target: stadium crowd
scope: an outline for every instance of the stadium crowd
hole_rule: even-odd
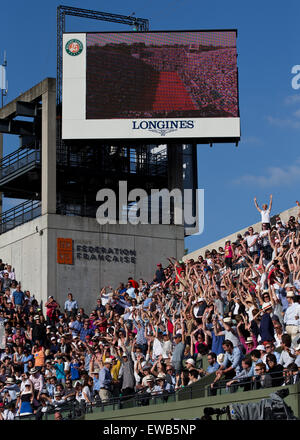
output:
[[[141,397],[141,404],[147,404],[155,395],[167,400],[169,395],[179,389],[190,385],[213,373],[209,391],[213,396],[221,385],[229,392],[293,384],[299,381],[300,353],[300,203],[297,218],[291,216],[286,224],[277,216],[275,225],[270,224],[271,203],[260,208],[255,198],[255,204],[261,215],[261,230],[254,231],[250,226],[244,236],[238,235],[235,242],[226,241],[222,248],[208,250],[196,260],[188,259],[184,262],[171,257],[165,267],[158,263],[152,280],[135,280],[129,277],[125,284],[121,283],[117,288],[104,286],[95,300],[95,307],[89,313],[80,306],[80,299],[67,292],[65,302],[60,305],[52,295],[42,307],[29,291],[23,291],[11,266],[0,261],[0,328],[2,335],[0,361],[0,420],[7,420],[34,414],[38,418],[51,409],[57,410],[67,403],[92,406],[98,403],[107,404],[112,398],[129,399],[133,395]],[[62,418],[58,410],[54,418]]]

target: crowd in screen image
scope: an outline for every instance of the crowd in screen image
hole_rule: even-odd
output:
[[[300,206],[296,215],[284,223],[278,215],[274,224],[270,224],[272,196],[269,203],[260,207],[255,198],[254,202],[261,218],[260,226],[255,230],[250,226],[243,236],[238,234],[235,241],[226,241],[222,247],[208,250],[196,259],[179,260],[171,256],[165,266],[158,262],[150,280],[128,278],[115,287],[110,286],[100,287],[93,310],[83,310],[78,297],[67,291],[65,302],[60,305],[52,295],[42,307],[28,290],[23,290],[11,266],[0,261],[0,322],[3,333],[0,357],[0,420],[25,419],[29,417],[40,419],[52,411],[58,421],[62,418],[62,408],[71,404],[79,411],[111,403],[117,399],[121,404],[134,398],[142,405],[147,405],[159,397],[164,402],[170,401],[172,395],[190,387],[201,386],[201,381],[212,378],[208,386],[208,395],[216,395],[221,386],[226,393],[242,392],[271,387],[284,387],[300,382]]]
[[[237,76],[236,59],[236,48],[222,48],[196,53],[190,53],[184,48],[164,49],[156,49],[150,48],[146,50],[147,58],[141,55],[141,59],[153,67],[160,72],[169,71],[178,73],[191,97],[194,104],[191,109],[199,109],[205,111],[209,111],[208,106],[212,105],[216,111],[223,111],[227,114],[233,116],[238,116]]]
[[[238,94],[237,61],[236,47],[220,47],[201,49],[191,52],[186,44],[178,47],[121,47],[112,47],[108,45],[104,47],[88,46],[87,63],[87,119],[108,118],[159,118],[170,117],[174,118],[183,117],[238,117]],[[102,104],[99,109],[99,100]]]

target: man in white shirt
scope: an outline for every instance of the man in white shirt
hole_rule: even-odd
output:
[[[132,284],[131,282],[128,282],[126,293],[128,293],[129,297],[132,298],[136,299],[135,289]]]
[[[280,358],[278,363],[282,365],[285,369],[286,368],[292,363],[295,361],[296,357],[294,350],[291,346],[291,339],[290,335],[286,334],[283,334],[282,339],[282,344],[281,344],[283,349],[280,355]]]
[[[292,339],[295,338],[298,333],[299,329],[300,319],[299,321],[300,313],[300,307],[299,303],[295,303],[294,300],[295,299],[293,291],[289,290],[288,289],[286,296],[286,298],[289,304],[285,312],[284,319],[285,328],[286,332],[290,335]]]
[[[245,239],[245,240],[247,243],[250,254],[253,259],[254,255],[258,253],[258,248],[257,241],[259,237],[257,233],[254,233],[253,228],[254,227],[249,227],[248,230],[249,234]]]
[[[225,339],[226,340],[230,340],[233,345],[233,347],[237,347],[240,345],[240,341],[238,337],[236,327],[234,326],[230,317],[225,317],[227,318],[221,319],[221,323],[223,324],[224,330],[218,330],[217,321],[214,322],[214,332],[216,336],[220,336],[224,335]]]
[[[260,212],[261,216],[261,222],[270,224],[270,214],[272,206],[272,194],[270,195],[270,199],[269,208],[267,204],[263,204],[262,207],[262,209],[259,208],[256,197],[254,197],[254,203],[258,211]]]

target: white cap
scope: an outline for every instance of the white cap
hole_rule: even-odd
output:
[[[190,359],[186,360],[186,365],[188,363],[192,365],[193,366],[195,366],[195,362],[192,358],[188,358]]]

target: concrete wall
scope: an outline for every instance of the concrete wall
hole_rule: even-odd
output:
[[[98,420],[103,419],[112,421],[115,420],[169,420],[173,418],[190,420],[194,418],[201,418],[205,407],[221,408],[232,403],[241,403],[241,404],[258,402],[262,399],[269,398],[270,394],[277,391],[279,388],[269,388],[245,392],[237,392],[233,394],[226,393],[213,397],[198,398],[175,402],[152,405],[141,407],[136,407],[112,411],[112,410],[100,412],[97,408],[93,409],[94,413],[85,415],[85,420]],[[286,387],[289,389],[289,395],[284,399],[285,403],[291,407],[296,417],[300,416],[299,410],[300,384],[297,384]],[[222,420],[226,420],[226,416],[222,415]],[[216,419],[215,415],[212,419]]]
[[[151,282],[158,261],[164,265],[168,263],[166,258],[170,256],[181,258],[184,249],[183,226],[156,225],[106,225],[100,226],[94,218],[70,217],[51,214],[46,214],[30,222],[24,224],[0,236],[0,257],[4,262],[11,263],[16,273],[17,280],[21,280],[22,287],[31,291],[38,300],[46,301],[48,295],[54,295],[62,307],[68,292],[72,292],[79,304],[89,311],[94,307],[101,287],[111,285],[116,288],[120,282],[126,282],[130,275],[137,279],[141,277]],[[57,238],[68,238],[73,240],[73,264],[57,264]],[[83,246],[90,247],[111,248],[120,262],[111,262],[98,260],[99,253],[86,252],[89,259],[84,258]],[[124,263],[116,253],[115,249],[136,251],[135,263]],[[81,251],[77,252],[77,246],[81,246]],[[91,259],[92,253],[96,259]],[[81,258],[77,258],[80,252]]]
[[[205,252],[208,248],[210,250],[214,249],[218,250],[220,246],[224,247],[226,240],[236,241],[237,235],[239,233],[243,235],[248,229],[251,226],[254,228],[254,231],[258,232],[262,231],[261,222],[259,222],[252,225],[247,225],[246,227],[229,235],[207,245],[195,251],[191,252],[184,256],[183,260],[192,259],[196,260],[200,255],[204,256]],[[278,214],[283,222],[287,222],[290,216],[294,216],[296,219],[300,209],[296,206],[273,216],[271,220],[272,225],[275,220],[275,218]]]
[[[48,262],[47,245],[48,241],[47,220],[45,215],[5,233],[0,235],[0,255],[4,263],[9,263],[15,271],[16,279],[21,282],[22,288],[30,291],[37,298],[45,303],[47,296],[47,274]],[[36,229],[44,231],[43,235],[39,235]]]

